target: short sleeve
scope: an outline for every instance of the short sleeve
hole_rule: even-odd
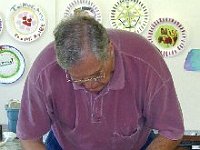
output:
[[[171,78],[161,84],[159,88],[157,88],[152,97],[149,101],[148,106],[147,121],[147,125],[151,128],[158,130],[159,134],[167,138],[174,140],[180,139],[183,135],[184,131],[183,118],[181,109],[175,90],[172,78]]]
[[[45,102],[46,96],[38,86],[36,86],[36,82],[34,82],[30,79],[32,78],[27,78],[24,88],[24,89],[21,102],[21,106],[18,118],[17,127],[17,136],[21,139],[37,139],[43,136],[50,128],[50,119],[46,109]]]

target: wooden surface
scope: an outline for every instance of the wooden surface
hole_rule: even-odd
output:
[[[200,136],[194,136],[184,135],[182,140],[185,141],[200,141]]]

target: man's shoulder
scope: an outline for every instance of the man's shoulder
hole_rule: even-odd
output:
[[[36,60],[37,62],[37,59],[44,58],[46,58],[46,60],[52,60],[50,59],[55,58],[55,42],[53,41],[51,42],[41,51]]]
[[[38,66],[39,67],[44,67],[45,65],[49,65],[48,64],[56,61],[55,50],[55,44],[56,43],[52,42],[48,44],[40,53],[35,60],[33,64],[34,65]]]
[[[108,27],[107,32],[110,38],[116,37],[121,38],[131,38],[139,40],[144,40],[142,36],[143,35],[138,34],[134,32],[126,31],[127,30],[115,29],[109,28]]]
[[[111,35],[110,37],[116,47],[116,49],[120,54],[123,58],[125,61],[125,59],[131,61],[129,64],[136,62],[136,64],[140,64],[141,67],[148,66],[149,69],[150,67],[152,71],[154,71],[160,75],[165,76],[168,70],[167,66],[161,54],[155,45],[154,45],[143,36],[136,33],[126,31],[116,30],[111,30],[107,32]],[[165,78],[168,78],[168,74],[167,77]]]
[[[52,42],[48,44],[40,53],[37,57],[32,65],[29,75],[30,76],[34,76],[34,77],[38,76],[41,72],[50,67],[53,66],[57,65],[56,61],[55,48],[55,44],[56,43]]]
[[[125,31],[121,30],[112,29],[108,29],[108,33],[111,41],[113,42],[116,47],[116,51],[117,50],[123,55],[124,55],[135,58],[144,59],[145,61],[149,61],[153,60],[156,61],[156,59],[162,59],[162,58],[158,49],[143,36],[139,34],[132,32]],[[154,59],[149,59],[150,57]]]

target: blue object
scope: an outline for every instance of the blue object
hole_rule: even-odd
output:
[[[200,49],[192,49],[188,54],[186,60],[185,59],[184,69],[188,71],[200,71]]]
[[[62,149],[57,140],[55,136],[54,135],[53,131],[51,130],[50,130],[46,139],[45,144],[47,150],[62,150]]]
[[[16,128],[18,117],[19,109],[7,108],[6,111],[7,111],[8,125],[8,129],[11,133],[12,132],[16,133]]]

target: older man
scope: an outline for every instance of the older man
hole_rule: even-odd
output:
[[[171,150],[175,149],[183,135],[184,130],[181,109],[176,94],[172,78],[170,73],[162,57],[155,47],[141,36],[131,32],[116,30],[106,30],[101,24],[90,16],[74,16],[61,22],[54,31],[55,42],[49,44],[41,53],[35,61],[26,80],[22,100],[22,106],[20,112],[18,123],[17,134],[20,139],[24,149],[30,150],[34,149],[45,149],[45,146],[41,141],[41,137],[50,130],[52,139],[46,146],[49,150],[48,145],[52,143],[56,140],[61,149],[66,150],[139,150],[145,143],[149,134],[152,129],[158,130],[158,135],[148,147],[147,150]]]

